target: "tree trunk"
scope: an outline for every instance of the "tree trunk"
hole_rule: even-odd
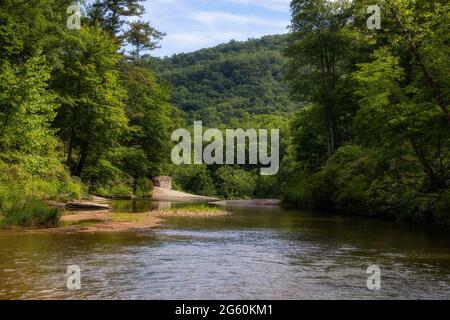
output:
[[[116,21],[118,18],[117,8],[118,4],[117,1],[114,1],[112,10],[111,19],[111,32],[114,36],[116,32],[116,29],[118,21]]]
[[[447,103],[446,103],[439,86],[435,81],[431,75],[429,71],[423,62],[420,52],[415,43],[411,43],[411,48],[417,62],[428,85],[432,90],[434,96],[447,119],[447,123],[450,124],[450,112]]]
[[[325,118],[325,125],[327,136],[328,157],[330,157],[335,153],[339,146],[339,138],[336,117],[334,109],[334,98],[333,93],[335,89],[335,83],[336,79],[335,74],[335,56],[333,50],[330,54],[327,44],[327,40],[325,39],[319,34],[320,43],[322,48],[320,57],[321,63],[323,99],[322,104],[324,108]]]
[[[83,169],[85,165],[86,159],[88,155],[88,152],[90,144],[91,133],[90,128],[90,124],[87,129],[87,135],[86,139],[83,144],[81,149],[80,156],[74,171],[74,175],[80,177]]]
[[[446,118],[447,124],[450,124],[450,112],[447,104],[444,98],[439,85],[434,79],[423,61],[422,56],[420,53],[417,43],[414,41],[410,31],[405,29],[404,25],[397,12],[396,9],[390,6],[390,10],[393,16],[394,17],[403,33],[407,34],[410,49],[415,58],[416,61],[420,68],[425,80],[427,84],[431,89],[434,97],[437,101]]]
[[[85,163],[87,156],[87,149],[85,148],[83,148],[81,153],[80,156],[79,161],[78,161],[73,174],[75,176],[80,177],[85,164]]]
[[[427,175],[434,190],[435,191],[437,191],[441,189],[442,185],[439,180],[435,174],[433,169],[432,167],[427,160],[416,138],[410,138],[410,142],[424,170],[424,171]]]
[[[73,151],[73,147],[75,139],[75,127],[72,123],[71,131],[71,135],[69,144],[69,148],[67,158],[67,164],[68,166],[71,170],[72,172],[73,166],[73,161],[72,157]]]
[[[328,154],[330,158],[336,151],[339,147],[339,140],[337,130],[336,116],[332,107],[326,103],[325,110],[326,126],[327,136]]]

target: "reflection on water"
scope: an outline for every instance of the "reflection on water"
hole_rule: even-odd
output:
[[[114,200],[113,203],[113,212],[145,212],[153,210],[162,209],[171,209],[171,202],[159,202],[147,200],[132,201],[124,200]]]
[[[424,228],[360,217],[348,217],[277,208],[230,208],[232,215],[213,218],[168,218],[162,228],[139,233],[63,234],[39,232],[0,232],[0,299],[23,298],[69,298],[176,299],[242,299],[286,299],[321,298],[330,299],[423,298],[450,299],[450,237],[445,233]],[[142,212],[172,205],[169,203],[155,203],[148,201],[121,201],[114,203],[114,211]],[[382,290],[370,292],[366,287],[366,268],[373,264],[380,265],[382,272]],[[82,289],[75,292],[67,290],[65,274],[68,265],[79,265],[82,272]],[[184,206],[173,202],[172,206]]]

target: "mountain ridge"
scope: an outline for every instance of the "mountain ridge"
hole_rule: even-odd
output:
[[[172,103],[188,114],[189,121],[198,120],[203,120],[206,125],[216,125],[258,114],[282,114],[294,111],[296,104],[290,100],[288,87],[284,80],[286,59],[283,55],[283,51],[287,43],[287,35],[277,35],[265,36],[259,39],[250,39],[246,41],[231,41],[211,48],[207,48],[189,53],[176,54],[170,57],[153,59],[152,64],[158,73],[161,80],[168,83],[172,89]]]

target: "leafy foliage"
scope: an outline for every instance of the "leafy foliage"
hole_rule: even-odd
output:
[[[155,65],[162,78],[171,84],[173,95],[173,104],[187,113],[190,120],[201,120],[207,125],[216,126],[220,124],[227,123],[234,119],[248,118],[253,115],[262,114],[284,114],[293,110],[296,106],[288,97],[287,85],[284,81],[284,67],[285,59],[281,53],[286,43],[286,36],[279,36],[267,36],[260,39],[243,42],[232,41],[229,43],[187,54],[178,54],[169,58],[149,60],[149,65]]]
[[[81,30],[66,29],[66,8],[73,4],[71,0],[17,1],[6,0],[0,3],[0,216],[3,225],[49,226],[57,223],[58,215],[39,201],[43,199],[67,200],[83,196],[86,191],[82,184],[88,185],[89,191],[114,196],[137,194],[147,197],[151,188],[149,178],[164,166],[168,160],[171,129],[181,117],[170,104],[167,88],[158,84],[152,71],[139,67],[140,55],[136,54],[133,62],[129,62],[120,50],[125,35],[139,51],[151,50],[162,35],[145,22],[132,26],[133,33],[124,34],[125,18],[133,16],[139,17],[144,13],[139,1],[96,1],[88,3]]]
[[[380,1],[383,8],[383,29],[377,32],[367,30],[365,10],[371,1],[337,2],[333,3],[319,0],[293,0],[292,5],[294,15],[291,39],[296,39],[287,53],[290,58],[290,74],[291,86],[296,94],[301,83],[309,82],[309,76],[305,79],[305,73],[312,76],[321,69],[312,68],[317,55],[316,51],[322,28],[325,33],[336,32],[335,42],[343,35],[352,35],[350,45],[355,50],[350,54],[345,50],[335,51],[336,75],[333,79],[333,85],[337,88],[352,88],[342,91],[333,91],[332,110],[336,119],[336,128],[341,145],[331,154],[328,118],[326,110],[327,93],[308,89],[306,99],[310,104],[298,112],[292,122],[293,154],[297,162],[296,168],[292,170],[297,176],[286,190],[286,200],[306,206],[389,217],[394,219],[448,223],[448,212],[443,214],[443,208],[448,208],[450,134],[448,116],[449,67],[448,38],[442,31],[448,27],[448,16],[450,8],[445,1]],[[327,23],[315,28],[297,17],[311,16],[315,19],[326,17]],[[333,21],[339,20],[343,14],[350,14],[354,18],[337,29],[332,29]],[[334,10],[334,5],[345,6],[345,10]],[[346,138],[342,140],[342,132],[346,132]],[[318,11],[323,14],[315,16]]]

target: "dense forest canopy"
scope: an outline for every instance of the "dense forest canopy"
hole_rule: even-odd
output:
[[[285,75],[286,59],[283,55],[283,50],[287,43],[287,35],[274,35],[242,42],[234,41],[211,48],[201,50],[191,53],[179,54],[163,59],[155,59],[153,62],[160,77],[170,83],[173,95],[172,100],[173,104],[186,112],[191,120],[201,120],[208,125],[217,125],[223,123],[228,123],[233,119],[238,119],[258,114],[281,114],[295,111],[296,104],[290,99]]]
[[[67,8],[74,4],[72,0],[2,0],[0,4],[0,223],[8,225],[51,225],[57,221],[57,214],[41,203],[46,199],[67,200],[93,194],[114,197],[149,197],[152,188],[151,177],[161,174],[172,175],[175,188],[195,193],[230,198],[277,197],[298,206],[450,225],[450,63],[450,5],[447,0],[376,0],[381,9],[381,25],[379,29],[367,28],[372,0],[292,0],[291,5],[292,20],[289,35],[269,36],[244,42],[233,41],[216,47],[160,59],[150,57],[164,34],[142,19],[144,12],[143,0],[103,0],[81,1],[82,10],[80,29],[67,27]],[[276,176],[260,176],[258,165],[174,165],[170,159],[173,129],[190,126],[194,120],[202,120],[205,128],[280,129],[280,168]]]
[[[448,222],[450,209],[449,176],[450,127],[448,105],[450,98],[450,65],[449,27],[450,5],[446,0],[389,1],[385,0],[375,1],[381,10],[379,29],[368,28],[367,21],[371,22],[373,12],[368,10],[374,1],[293,0],[291,4],[292,22],[289,43],[286,53],[289,58],[289,77],[293,98],[308,102],[297,114],[291,126],[294,154],[297,162],[296,177],[286,193],[288,199],[301,205],[404,219]]]
[[[161,172],[170,159],[170,133],[184,117],[170,104],[169,89],[158,84],[154,72],[140,65],[140,55],[156,47],[163,34],[155,29],[147,22],[136,20],[144,14],[143,0],[112,1],[108,0],[82,1],[82,14],[77,27],[72,28],[75,10],[68,10],[75,2],[62,0],[44,0],[16,1],[8,0],[0,2],[0,209],[7,224],[45,224],[54,222],[55,215],[38,204],[36,210],[28,207],[36,199],[68,199],[81,197],[87,192],[112,196],[148,195],[151,188],[151,177]]]

